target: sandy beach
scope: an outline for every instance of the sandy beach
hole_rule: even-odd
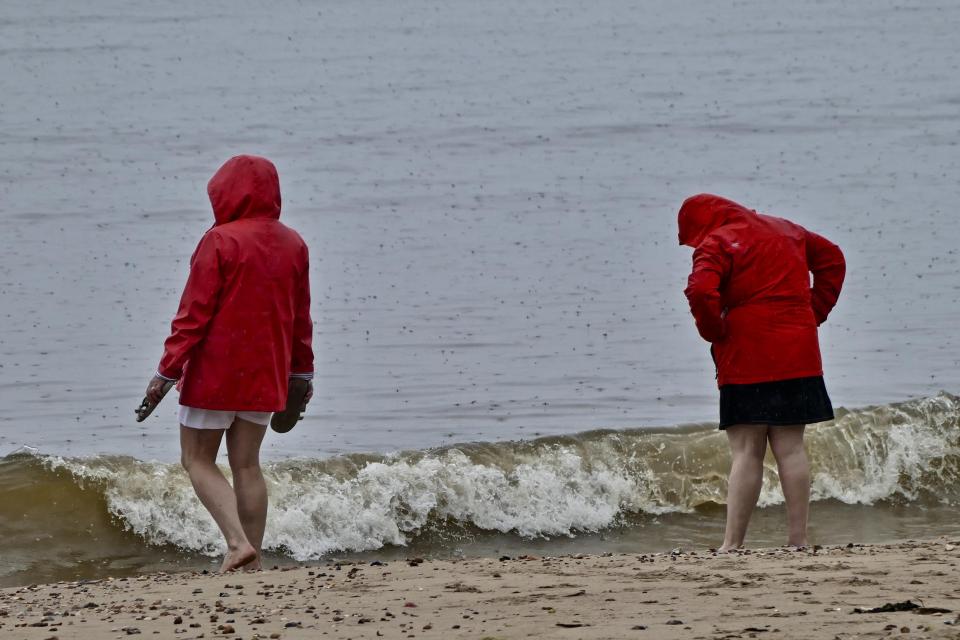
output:
[[[657,3],[622,0],[275,3],[6,0],[0,4],[0,488],[0,638],[155,637],[517,637],[823,637],[953,631],[952,615],[852,614],[853,608],[907,600],[949,608],[950,541],[960,540],[960,348],[960,255],[956,240],[960,131],[957,127],[960,3],[751,0],[735,3]],[[159,360],[197,242],[213,221],[205,185],[216,167],[238,152],[268,156],[280,170],[284,220],[310,245],[317,392],[303,422],[288,434],[269,433],[262,450],[270,503],[264,548],[271,566],[323,565],[225,578],[182,573],[211,567],[224,542],[180,463],[176,393],[140,424],[133,413]],[[677,244],[676,211],[686,196],[716,192],[824,234],[843,248],[850,266],[839,305],[819,331],[826,379],[838,419],[808,428],[806,442],[812,466],[811,539],[825,545],[937,539],[907,548],[870,546],[791,555],[638,557],[676,547],[701,550],[720,541],[730,462],[726,436],[718,431],[715,368],[683,296],[692,255]],[[748,540],[757,548],[783,542],[784,499],[771,456]],[[364,564],[325,565],[330,557]],[[430,559],[410,568],[406,556]]]
[[[353,564],[330,564],[232,575],[172,574],[38,585],[0,591],[0,635],[6,639],[118,638],[133,635],[185,638],[471,638],[488,640],[522,638],[839,638],[960,638],[959,540],[941,538],[879,545],[852,544],[800,552],[781,549],[754,550],[735,555],[679,550],[664,554],[501,558]],[[869,612],[889,604],[906,611]]]

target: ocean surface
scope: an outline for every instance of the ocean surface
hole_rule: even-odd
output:
[[[518,550],[656,550],[717,543],[722,526],[727,450],[715,428],[717,396],[707,345],[698,338],[682,295],[691,252],[676,245],[675,211],[686,195],[707,190],[793,220],[838,242],[849,260],[845,290],[821,337],[828,388],[843,417],[812,429],[809,441],[816,475],[813,532],[817,541],[874,540],[955,532],[958,431],[960,267],[956,234],[960,160],[960,4],[943,2],[465,2],[86,2],[9,0],[0,7],[0,452],[0,533],[17,541],[0,554],[0,582],[207,564],[218,538],[178,467],[175,395],[140,425],[132,414],[156,365],[196,242],[212,221],[204,184],[220,164],[236,153],[266,154],[280,169],[284,218],[311,245],[317,372],[315,398],[304,421],[288,435],[269,434],[265,447],[273,501],[268,541],[278,563],[349,553],[514,553]],[[782,506],[772,470],[750,540],[782,543]]]

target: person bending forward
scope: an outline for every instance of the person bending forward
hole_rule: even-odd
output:
[[[833,409],[825,387],[817,331],[838,300],[845,274],[844,256],[836,245],[788,220],[760,214],[716,195],[700,194],[686,199],[678,213],[679,244],[694,247],[693,266],[685,292],[700,335],[711,344],[720,392],[720,429],[727,432],[732,458],[728,487],[726,530],[721,552],[742,547],[749,521],[762,487],[763,461],[768,442],[775,457],[787,509],[788,545],[806,547],[811,473],[803,443],[804,425],[833,419]]]
[[[228,544],[221,571],[245,567],[258,569],[267,513],[267,494],[258,455],[272,412],[284,410],[290,377],[313,379],[313,362],[307,246],[298,234],[279,221],[281,205],[278,174],[273,164],[264,158],[244,155],[227,160],[207,185],[216,223],[202,236],[190,262],[190,273],[155,377],[149,383],[146,396],[158,402],[165,381],[178,380],[181,459],[199,498],[215,520]],[[233,488],[218,468],[216,459],[225,431],[228,458],[233,478]]]

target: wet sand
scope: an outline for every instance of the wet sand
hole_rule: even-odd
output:
[[[755,550],[736,555],[717,555],[704,550],[650,555],[630,554],[420,562],[414,559],[383,564],[329,564],[233,575],[157,574],[135,578],[60,583],[0,591],[0,636],[26,639],[111,638],[135,635],[186,638],[473,638],[490,640],[529,637],[560,638],[883,638],[960,638],[960,575],[955,568],[960,557],[960,540],[942,538],[877,545],[849,545],[798,552],[781,549]],[[921,608],[879,613],[856,612],[908,601]]]

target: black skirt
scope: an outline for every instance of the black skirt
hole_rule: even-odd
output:
[[[728,384],[720,387],[720,430],[739,424],[794,425],[815,423],[834,419],[834,413],[822,376],[814,376],[779,381],[751,384]]]

